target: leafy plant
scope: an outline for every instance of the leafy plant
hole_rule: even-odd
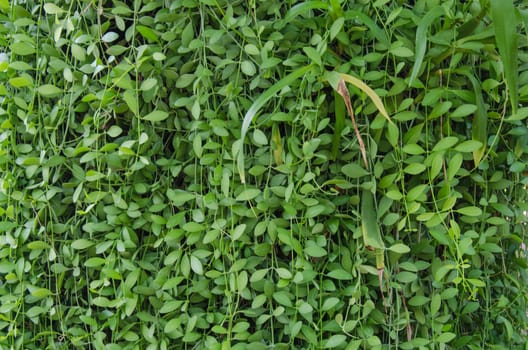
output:
[[[527,6],[514,1],[386,1],[225,1],[221,0],[145,1],[38,1],[10,2],[0,1],[0,253],[0,347],[12,349],[415,349],[523,349],[527,344],[526,161],[528,151],[526,45]]]

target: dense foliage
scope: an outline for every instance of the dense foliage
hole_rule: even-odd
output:
[[[94,0],[0,1],[0,347],[7,349],[323,349],[521,349],[527,343],[526,200],[528,137],[528,109],[521,106],[528,100],[527,10],[509,0],[449,1],[297,1],[160,0],[110,1]],[[361,138],[357,136],[346,105],[350,101]]]

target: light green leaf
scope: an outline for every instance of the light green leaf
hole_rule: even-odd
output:
[[[39,94],[45,97],[54,97],[62,93],[64,91],[55,86],[50,84],[45,84],[38,87],[37,90]]]
[[[389,250],[396,253],[403,254],[410,252],[410,248],[406,245],[405,244],[397,243],[388,248],[388,250]]]
[[[143,119],[149,121],[155,122],[162,121],[168,118],[169,117],[169,113],[164,111],[156,110],[151,112],[142,118]]]
[[[45,3],[43,7],[45,12],[48,14],[53,15],[55,15],[60,14],[65,12],[65,10],[64,10],[53,3]]]
[[[339,346],[345,343],[346,339],[346,336],[341,334],[337,334],[330,337],[326,342],[324,346],[325,349],[334,348]]]
[[[71,245],[72,248],[78,250],[82,250],[90,247],[94,245],[95,243],[92,241],[85,239],[78,239],[74,241],[73,241]]]
[[[137,95],[131,90],[126,90],[123,94],[123,98],[127,105],[134,115],[138,116],[139,114],[139,107],[137,99]]]
[[[98,267],[103,265],[107,262],[106,261],[104,258],[98,257],[94,257],[87,259],[84,264],[85,267]]]
[[[261,192],[259,189],[249,188],[250,189],[246,189],[239,194],[236,198],[237,201],[248,201],[253,199],[257,197]]]
[[[474,217],[482,215],[482,211],[480,208],[473,206],[466,206],[468,207],[461,208],[456,210],[459,214],[467,216]]]

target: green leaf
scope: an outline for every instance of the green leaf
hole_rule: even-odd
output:
[[[447,113],[451,107],[453,102],[449,101],[445,101],[437,104],[436,104],[427,117],[428,120],[432,120],[441,116]]]
[[[9,84],[14,87],[17,88],[19,88],[31,86],[33,85],[33,82],[29,76],[19,76],[21,77],[16,77],[9,79]]]
[[[291,296],[288,292],[282,291],[278,291],[280,292],[275,292],[273,295],[273,299],[279,304],[288,307],[292,307]]]
[[[304,75],[310,70],[312,69],[312,65],[307,65],[309,66],[302,67],[291,73],[270,87],[258,96],[244,116],[241,131],[240,141],[237,159],[237,166],[240,177],[243,184],[245,183],[245,165],[244,155],[242,147],[245,137],[251,123],[262,107],[279,91]]]
[[[265,134],[261,130],[257,129],[255,129],[253,133],[253,140],[260,146],[266,145],[268,144],[268,140]]]
[[[311,47],[303,47],[303,50],[308,57],[311,61],[319,66],[323,65],[322,64],[321,57],[318,51]]]
[[[480,216],[482,215],[482,211],[480,208],[473,206],[466,206],[468,207],[461,208],[456,210],[459,214],[472,217]]]
[[[338,298],[334,297],[330,297],[326,299],[325,300],[321,308],[322,311],[327,311],[335,307],[340,301]]]
[[[417,144],[406,144],[402,149],[402,151],[408,154],[415,155],[419,155],[425,153],[425,151],[422,147]]]
[[[64,10],[53,3],[45,3],[43,7],[45,12],[48,14],[52,15],[56,15],[61,14],[65,12]]]
[[[388,248],[388,250],[389,250],[396,253],[403,254],[410,252],[410,248],[407,245],[399,243],[397,244],[395,244]]]
[[[110,43],[118,39],[119,37],[119,35],[115,32],[107,32],[102,36],[101,40],[106,43]]]
[[[93,257],[88,259],[84,262],[84,266],[87,267],[98,267],[103,265],[107,262],[106,261],[104,258],[98,257]]]
[[[247,201],[251,200],[255,198],[262,193],[261,192],[259,189],[251,188],[250,188],[242,191],[236,198],[237,201]]]
[[[496,43],[502,60],[508,91],[508,96],[510,100],[513,113],[516,113],[518,106],[518,47],[517,40],[518,36],[517,29],[517,22],[513,0],[490,0],[491,8],[491,15],[494,26]]]
[[[326,256],[328,253],[325,249],[319,246],[312,240],[309,240],[305,242],[304,252],[308,255],[308,256],[318,258]]]
[[[47,243],[43,241],[33,241],[27,244],[27,248],[31,250],[43,250],[51,248],[49,247],[51,246]]]
[[[17,55],[26,56],[34,54],[36,51],[34,47],[25,42],[16,42],[12,44],[11,45],[11,49],[12,53]]]
[[[263,280],[264,278],[267,274],[269,270],[270,269],[262,269],[254,271],[250,278],[250,282],[253,283]]]
[[[254,63],[248,60],[244,60],[246,61],[242,61],[240,66],[241,70],[245,75],[252,76],[256,74],[257,72],[256,65],[255,67]]]
[[[36,298],[37,298],[41,299],[54,294],[48,289],[46,288],[36,288],[32,290],[31,291],[31,295]]]
[[[193,272],[199,275],[202,275],[203,273],[203,267],[201,262],[198,258],[193,255],[191,255],[190,258],[190,265]]]
[[[139,108],[138,103],[137,96],[134,92],[130,90],[126,90],[123,94],[123,98],[127,105],[130,110],[136,116],[140,115],[139,114]]]
[[[467,153],[473,152],[481,148],[483,144],[479,141],[473,140],[467,140],[462,142],[454,148],[456,149],[454,150],[461,152],[469,152]]]
[[[54,97],[63,93],[63,90],[62,90],[55,86],[50,84],[45,84],[38,87],[37,90],[39,94],[45,97]]]
[[[334,40],[336,36],[340,33],[344,25],[345,20],[344,17],[338,17],[332,24],[332,25],[330,29],[330,40]]]
[[[244,51],[249,55],[259,55],[260,53],[259,49],[253,44],[246,44],[244,47]]]
[[[316,206],[312,206],[307,209],[304,216],[307,218],[313,218],[318,216],[323,213],[326,209],[326,207],[322,205],[314,205]]]
[[[477,108],[472,125],[472,139],[481,143],[483,145],[480,149],[473,151],[473,155],[475,166],[478,166],[484,155],[486,147],[488,135],[488,117],[487,108],[482,95],[481,83],[469,72],[465,70],[461,70],[460,73],[467,77],[471,84],[472,84],[475,97],[475,103]]]
[[[365,246],[380,249],[386,248],[382,239],[377,218],[377,210],[375,206],[373,193],[368,190],[362,190],[361,207],[361,224],[364,242]]]
[[[424,164],[418,163],[413,163],[411,164],[410,164],[404,168],[404,172],[408,174],[415,175],[419,174],[426,170],[426,166]]]
[[[434,294],[431,299],[430,308],[430,314],[433,316],[435,316],[438,312],[440,310],[441,304],[441,295],[439,294]]]
[[[168,118],[169,115],[168,112],[158,110],[154,110],[142,118],[142,119],[153,122],[162,121]]]
[[[454,146],[458,141],[458,138],[453,136],[449,136],[441,139],[434,147],[432,151],[434,152],[437,151],[442,151],[447,150]]]
[[[180,318],[176,317],[174,318],[173,318],[167,322],[164,328],[164,332],[167,333],[171,333],[177,331],[180,327],[182,322]]]
[[[474,104],[464,104],[454,109],[456,110],[452,112],[450,116],[453,118],[458,118],[467,116],[476,112],[477,108],[478,107]]]
[[[231,239],[234,241],[239,239],[244,233],[247,226],[246,224],[241,224],[236,226],[231,235]]]
[[[159,41],[159,35],[157,35],[155,31],[154,31],[148,27],[141,25],[136,25],[135,27],[138,32],[146,39],[151,42],[155,42]]]
[[[113,125],[108,129],[107,133],[109,136],[114,138],[117,137],[122,134],[123,130],[122,128],[116,125]]]
[[[352,280],[353,278],[353,276],[348,272],[343,269],[337,269],[330,271],[327,275],[328,277],[339,280]]]
[[[450,332],[446,332],[444,333],[443,333],[435,339],[439,343],[447,343],[451,341],[457,336],[455,333]]]
[[[402,271],[395,275],[396,280],[397,280],[402,283],[410,283],[416,280],[418,278],[417,277],[416,273],[411,272],[407,271]]]
[[[416,31],[415,48],[415,61],[412,69],[411,74],[408,85],[411,86],[418,75],[423,62],[427,46],[427,33],[431,25],[435,20],[437,18],[445,14],[445,12],[442,6],[435,6],[424,16],[421,19],[419,23]]]
[[[311,10],[316,9],[328,10],[329,8],[328,3],[321,1],[308,1],[301,3],[297,4],[290,8],[290,9],[286,14],[283,20],[287,23],[291,22],[293,19],[303,13],[307,12]]]
[[[351,178],[357,178],[368,175],[370,173],[369,172],[359,165],[354,163],[350,163],[345,165],[340,170],[347,176]]]
[[[367,14],[361,11],[354,10],[350,10],[345,12],[344,17],[347,20],[352,20],[359,21],[365,24],[369,29],[370,33],[383,44],[388,48],[390,47],[390,41],[385,31],[378,26]]]
[[[344,344],[346,340],[346,336],[341,334],[337,334],[339,335],[334,335],[332,336],[325,342],[324,347],[326,349],[331,348],[335,348]]]
[[[144,91],[148,91],[152,89],[158,84],[158,80],[154,78],[148,78],[141,83],[140,90]]]
[[[186,191],[180,190],[174,190],[170,188],[167,191],[167,197],[172,201],[175,206],[181,206],[187,202],[196,198],[196,195],[192,193]]]
[[[421,306],[429,302],[429,298],[425,296],[421,295],[415,295],[408,301],[409,305],[417,307],[417,306]]]
[[[71,245],[72,248],[78,250],[83,250],[88,248],[94,245],[95,244],[93,241],[85,239],[76,239],[78,240],[73,241]]]

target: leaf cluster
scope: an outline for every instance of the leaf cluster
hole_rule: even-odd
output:
[[[201,0],[0,1],[0,208],[0,347],[14,349],[423,349],[521,349],[527,342],[527,209],[528,100],[527,7],[510,0],[451,1],[419,0],[409,3],[398,0],[251,1]]]

